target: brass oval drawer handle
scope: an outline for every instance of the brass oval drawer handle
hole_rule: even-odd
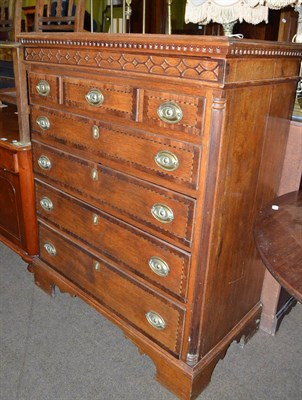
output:
[[[174,219],[174,214],[171,208],[163,204],[157,203],[152,206],[151,211],[152,214],[155,219],[163,223],[169,223],[173,221]]]
[[[36,122],[40,128],[44,130],[48,130],[50,127],[50,122],[48,118],[44,116],[41,116],[37,118]]]
[[[104,97],[102,93],[99,89],[91,89],[85,96],[85,98],[88,103],[93,106],[100,106],[104,101]]]
[[[41,155],[38,160],[38,165],[39,165],[41,169],[46,170],[50,170],[52,166],[50,159],[47,156]]]
[[[97,214],[93,214],[92,217],[93,226],[94,225],[98,225],[99,223],[99,216]]]
[[[52,211],[54,207],[53,206],[52,200],[47,197],[42,197],[40,200],[40,204],[43,209],[48,212]]]
[[[93,181],[98,181],[98,170],[95,168],[94,167],[91,171],[91,177]]]
[[[158,106],[157,113],[160,119],[164,122],[172,124],[175,124],[181,121],[183,117],[183,112],[179,105],[171,101],[170,101],[162,103],[159,107]]]
[[[50,92],[50,87],[49,83],[45,80],[40,80],[37,85],[36,88],[37,92],[42,96],[48,96],[48,95]]]
[[[45,243],[44,246],[44,247],[48,254],[52,256],[56,256],[57,252],[55,246],[53,244],[49,243]]]
[[[151,326],[159,330],[161,330],[165,329],[166,325],[164,318],[157,313],[153,311],[148,311],[145,315],[148,322]]]
[[[93,125],[92,130],[92,135],[93,139],[97,139],[95,140],[99,139],[100,135],[99,127],[97,125]]]
[[[179,162],[177,156],[171,152],[167,151],[161,151],[156,154],[156,155],[154,159],[155,163],[161,168],[167,171],[172,171],[176,170],[179,166]]]
[[[100,262],[96,261],[93,262],[94,268],[94,269],[96,272],[100,272],[101,270],[101,266]]]
[[[166,277],[169,275],[170,271],[169,265],[163,260],[160,258],[156,256],[154,256],[150,258],[148,264],[150,265],[149,266],[154,273],[161,277]]]

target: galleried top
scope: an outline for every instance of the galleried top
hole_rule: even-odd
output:
[[[180,78],[211,83],[225,84],[245,81],[292,77],[298,75],[296,62],[290,64],[286,70],[275,68],[276,59],[281,58],[297,59],[302,57],[302,45],[297,44],[263,41],[246,40],[214,36],[206,36],[158,35],[69,33],[59,34],[30,33],[17,36],[24,48],[24,61],[71,66],[86,67],[109,71],[154,76],[166,75],[172,78]],[[246,67],[252,62],[253,66]],[[248,77],[245,71],[249,70]]]
[[[86,33],[36,34],[21,34],[18,39],[24,46],[41,44],[46,45],[75,46],[114,49],[118,48],[127,51],[132,51],[157,52],[159,55],[165,53],[170,53],[182,55],[203,56],[218,56],[222,57],[243,56],[273,56],[302,57],[302,45],[295,43],[276,42],[245,39],[239,39],[220,36],[203,36],[203,37],[192,35],[158,35],[126,34]]]

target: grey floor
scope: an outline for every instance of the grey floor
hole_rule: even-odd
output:
[[[1,366],[0,396],[1,400],[112,400],[116,399],[135,400],[172,400],[176,398],[153,379],[155,371],[153,364],[146,356],[141,356],[134,345],[124,337],[120,330],[80,300],[64,294],[51,298],[34,285],[32,275],[27,272],[25,263],[0,242],[1,318]],[[259,331],[243,349],[235,343],[231,345],[224,360],[219,363],[214,372],[210,386],[199,396],[200,400],[302,400],[302,305],[298,304],[284,320],[277,335],[273,337]]]

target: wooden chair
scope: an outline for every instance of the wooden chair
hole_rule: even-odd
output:
[[[11,103],[16,104],[16,98],[14,86],[15,85],[14,74],[14,69],[13,62],[14,54],[13,43],[15,35],[14,28],[14,20],[15,0],[0,0],[0,41],[1,39],[0,48],[0,103],[3,101],[7,101]]]
[[[14,1],[12,0],[0,0],[0,38],[1,42],[3,40],[7,41],[8,40],[12,40],[13,22],[13,18]]]
[[[36,0],[35,20],[34,27],[35,32],[55,32],[53,31],[78,32],[84,30],[85,0],[55,0],[57,1],[49,0]]]
[[[34,32],[56,32],[60,31],[71,32],[76,32],[84,30],[85,0],[36,0]],[[1,10],[1,17],[0,34],[2,25],[8,41],[8,37],[12,41],[21,31],[21,24],[23,0],[0,0]],[[12,74],[11,81],[6,87],[2,83],[2,89],[0,89],[0,101],[16,104],[16,88],[11,86],[17,86],[17,81],[20,77],[15,65],[15,83]],[[0,51],[8,45],[4,43],[0,47]],[[15,53],[12,49],[10,52]],[[16,66],[19,63],[15,62]]]
[[[28,143],[30,139],[27,107],[27,96],[26,89],[24,89],[26,82],[26,76],[24,66],[19,62],[22,57],[21,45],[15,41],[15,37],[21,30],[21,20],[22,4],[23,0],[0,0],[2,6],[6,2],[4,6],[6,9],[4,14],[10,22],[6,23],[7,31],[7,40],[0,42],[0,63],[3,63],[0,66],[1,71],[4,71],[3,65],[8,68],[8,64],[10,63],[10,75],[11,82],[6,81],[4,76],[2,87],[0,90],[0,103],[11,104],[16,105],[18,110],[23,110],[18,115],[19,135],[20,143]],[[2,54],[5,52],[10,54],[10,62],[3,59]]]

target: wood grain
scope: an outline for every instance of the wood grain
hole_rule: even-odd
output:
[[[277,198],[262,209],[255,223],[255,238],[258,250],[264,263],[270,272],[283,287],[299,301],[302,302],[302,191],[297,192],[291,192]]]

